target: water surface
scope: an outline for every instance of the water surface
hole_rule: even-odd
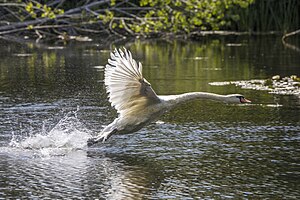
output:
[[[210,82],[258,79],[266,79],[278,74],[282,76],[300,75],[300,57],[298,53],[283,47],[279,38],[274,37],[252,38],[206,38],[201,41],[166,41],[158,40],[129,42],[105,47],[100,42],[71,44],[67,46],[39,46],[32,44],[20,44],[1,40],[0,59],[0,199],[53,198],[160,199],[299,199],[300,167],[300,96],[269,94],[265,91],[246,90],[232,85],[220,86],[209,85]],[[176,94],[194,91],[205,91],[223,94],[232,93],[240,93],[252,100],[254,104],[239,106],[207,101],[194,101],[180,106],[163,116],[158,123],[154,123],[133,134],[115,136],[103,144],[88,149],[84,146],[86,139],[97,133],[116,117],[116,112],[109,104],[103,82],[103,70],[112,49],[124,45],[131,50],[135,58],[143,63],[143,71],[144,75],[158,94]]]

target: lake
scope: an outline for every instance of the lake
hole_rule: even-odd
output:
[[[232,85],[214,86],[212,82],[267,79],[275,75],[285,76],[300,75],[300,53],[284,47],[279,37],[267,36],[262,37],[203,37],[200,41],[180,40],[140,40],[121,42],[105,45],[101,42],[81,43],[72,42],[67,45],[58,43],[47,45],[31,43],[20,43],[0,40],[0,130],[0,199],[204,199],[300,199],[300,96],[271,94],[266,91],[250,90]],[[100,132],[103,127],[113,121],[117,114],[108,101],[103,81],[104,77],[104,68],[112,50],[123,46],[128,48],[136,60],[142,62],[144,76],[151,84],[156,93],[162,95],[201,91],[223,94],[239,93],[251,100],[252,104],[233,105],[204,100],[193,101],[179,106],[163,116],[158,122],[150,124],[136,133],[125,135],[114,135],[104,143],[100,143],[90,148],[85,147],[88,138]]]

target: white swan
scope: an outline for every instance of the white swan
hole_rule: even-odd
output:
[[[204,92],[194,92],[175,95],[170,95],[162,96],[155,93],[150,84],[142,75],[142,67],[141,63],[137,63],[132,57],[131,52],[124,48],[124,51],[115,49],[115,50],[111,55],[111,59],[109,59],[105,69],[105,76],[104,81],[106,89],[109,94],[109,100],[118,113],[118,117],[110,124],[104,128],[98,136],[88,140],[88,146],[92,145],[102,140],[103,142],[113,134],[123,134],[135,132],[151,122],[156,120],[164,113],[176,105],[194,99],[207,99],[219,101],[227,103],[248,103],[252,102],[246,99],[242,95],[238,94],[222,95]]]

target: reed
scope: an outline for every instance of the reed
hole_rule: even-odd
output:
[[[299,29],[300,25],[300,1],[298,0],[257,0],[246,9],[237,9],[237,13],[240,17],[240,19],[237,23],[237,30],[240,31],[265,32],[273,31],[286,32],[294,30]]]

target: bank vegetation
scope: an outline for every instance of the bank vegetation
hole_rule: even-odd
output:
[[[249,35],[258,34],[279,34],[283,35],[283,41],[288,37],[294,35],[299,34],[300,24],[300,0],[224,0],[220,1],[208,0],[127,0],[120,1],[114,0],[81,0],[76,1],[60,0],[0,0],[0,37],[27,37],[34,38],[38,40],[49,40],[56,39],[69,40],[73,39],[85,41],[90,39],[91,36],[101,36],[102,38],[113,37],[121,38],[130,37],[195,37],[210,34],[233,34],[238,35],[245,34]]]

